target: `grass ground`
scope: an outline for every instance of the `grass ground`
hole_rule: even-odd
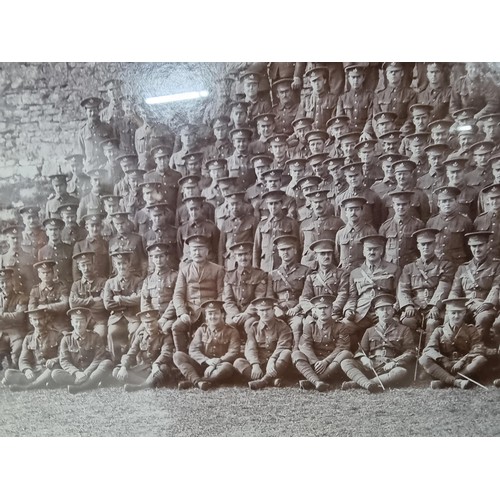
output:
[[[426,386],[391,390],[384,393],[371,395],[362,390],[334,391],[323,393],[300,391],[298,387],[270,388],[254,392],[244,387],[224,387],[205,392],[193,389],[185,391],[170,389],[149,390],[135,393],[124,393],[121,388],[113,387],[76,395],[71,395],[62,389],[16,393],[0,387],[0,436],[496,436],[500,435],[500,390],[490,386],[489,392],[476,388],[466,391],[455,389],[433,391]]]

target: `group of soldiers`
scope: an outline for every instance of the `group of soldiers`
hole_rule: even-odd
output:
[[[87,118],[78,132],[77,149],[49,179],[51,194],[45,203],[19,207],[19,218],[3,228],[6,250],[0,257],[0,356],[5,369],[2,383],[14,392],[61,386],[75,393],[111,384],[123,384],[126,391],[171,385],[206,390],[219,384],[246,381],[251,389],[283,385],[285,379],[298,376],[301,389],[363,388],[373,393],[426,378],[434,389],[449,387],[468,388],[499,367],[500,295],[500,93],[479,63],[453,65],[442,63],[256,63],[238,65],[238,71],[220,78],[197,123],[184,123],[175,134],[168,126],[152,119],[151,109],[123,91],[123,82],[113,79],[104,84],[107,100],[91,96],[80,102]]]

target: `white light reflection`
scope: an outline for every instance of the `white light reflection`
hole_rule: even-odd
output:
[[[146,104],[162,104],[196,99],[206,97],[210,94],[207,90],[200,90],[202,91],[187,92],[163,96],[151,97],[145,99]]]

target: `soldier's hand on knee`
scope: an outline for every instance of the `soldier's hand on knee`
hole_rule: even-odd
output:
[[[433,319],[435,320],[439,318],[439,309],[435,306],[433,306],[428,313],[427,318],[429,319]]]
[[[344,316],[346,320],[351,321],[355,318],[355,314],[354,311],[350,310],[346,310]]]
[[[299,312],[300,310],[300,306],[298,305],[294,307],[289,309],[286,314],[288,317],[292,317],[296,316]]]
[[[84,372],[76,372],[75,375],[75,384],[80,384],[86,381],[88,377],[87,376]]]
[[[261,378],[265,375],[264,374],[259,364],[254,364],[253,366],[252,364],[251,378],[252,380],[256,380]]]
[[[388,372],[397,366],[396,362],[392,361],[390,361],[384,365],[384,371]]]
[[[452,374],[456,374],[460,371],[465,367],[465,362],[462,360],[458,360],[451,368],[451,372]]]
[[[314,364],[314,369],[317,374],[320,375],[323,373],[324,373],[328,366],[328,364],[327,362],[323,360],[324,361],[319,361]]]
[[[404,316],[407,318],[411,318],[415,316],[415,309],[413,306],[409,305],[404,309]]]
[[[191,319],[189,315],[187,314],[183,314],[178,318],[184,323],[190,325],[191,323]]]
[[[368,357],[364,356],[360,359],[360,360],[364,367],[371,369],[373,365],[372,366],[372,362]]]
[[[151,374],[154,375],[160,372],[160,366],[158,364],[154,363],[153,365],[152,363]]]
[[[128,372],[126,367],[125,366],[121,366],[116,375],[116,378],[121,381],[125,381],[127,377]],[[155,366],[154,364],[153,366]]]
[[[35,377],[34,372],[30,369],[26,369],[28,370],[25,370],[24,374],[29,382],[35,379]]]
[[[277,373],[274,361],[268,362],[268,363],[266,371],[269,376],[273,377],[277,377]]]
[[[211,358],[207,360],[206,359],[206,363],[210,366],[212,366],[216,367],[221,362],[220,358]]]
[[[49,359],[51,360],[47,360],[45,365],[47,369],[52,370],[55,366],[57,361],[53,359]]]

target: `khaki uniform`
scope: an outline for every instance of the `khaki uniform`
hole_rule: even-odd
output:
[[[327,121],[331,118],[332,114],[335,110],[337,108],[338,96],[326,91],[319,95],[313,94],[306,96],[300,104],[297,112],[296,119],[305,117],[314,119],[312,127],[314,129],[325,129]]]
[[[57,216],[58,210],[60,206],[68,204],[73,204],[77,205],[81,202],[79,199],[73,196],[68,193],[66,193],[59,197],[52,196],[46,203],[45,218],[49,218]]]
[[[374,96],[373,92],[364,89],[358,90],[351,89],[343,94],[339,97],[336,115],[346,115],[350,118],[349,125],[352,131],[360,132],[373,133],[373,130],[371,122],[373,114],[373,104]]]
[[[234,269],[236,264],[234,257],[229,249],[233,245],[238,242],[254,241],[255,232],[257,225],[257,223],[254,217],[250,215],[244,215],[241,217],[234,217],[225,219],[221,226],[218,253],[218,264],[224,266],[226,270]]]
[[[367,223],[362,222],[356,227],[354,227],[349,224],[340,229],[337,233],[335,240],[335,257],[340,266],[343,270],[348,271],[354,266],[364,259],[363,252],[363,245],[360,241],[361,238],[365,236],[377,234],[377,232],[373,226]]]
[[[26,295],[13,291],[7,297],[0,293],[0,363],[4,356],[9,357],[13,367],[17,367],[23,340],[28,330],[28,327],[25,314],[28,308],[28,299]]]
[[[102,155],[100,143],[105,139],[112,138],[114,134],[111,126],[102,122],[94,123],[85,122],[80,128],[78,134],[78,142],[81,154],[84,156],[86,164],[90,166],[96,167],[101,163]]]
[[[193,235],[203,235],[210,239],[210,252],[208,258],[208,260],[215,262],[218,256],[220,232],[215,223],[210,220],[204,219],[205,220],[194,221],[188,220],[179,227],[177,233],[177,238],[178,254],[181,258],[182,262],[190,262],[189,246],[185,242],[187,238]]]
[[[426,88],[418,92],[417,101],[420,104],[424,104],[432,106],[433,108],[430,114],[430,122],[443,119],[448,116],[451,97],[451,87],[445,86],[438,88],[432,88],[429,84]]]
[[[391,112],[396,113],[397,117],[395,125],[398,130],[407,120],[410,106],[417,102],[417,97],[415,91],[408,87],[401,86],[397,88],[387,86],[386,88],[376,91],[373,103],[373,113],[374,115],[381,112]]]
[[[119,251],[132,251],[131,260],[131,266],[133,271],[137,276],[142,277],[146,275],[148,264],[148,258],[145,252],[142,239],[140,235],[136,233],[130,233],[122,235],[116,235],[111,238],[109,242],[109,246],[110,252]]]
[[[40,228],[36,228],[38,229],[34,229],[33,233],[29,233],[25,231],[22,232],[21,248],[27,253],[37,258],[39,249],[46,245],[48,243],[48,239],[45,232]]]
[[[10,268],[14,269],[13,278],[14,287],[18,292],[29,293],[33,285],[34,278],[33,265],[35,261],[33,255],[22,250],[15,252],[10,249],[9,248],[5,254],[0,255],[0,268]]]
[[[141,311],[152,308],[158,310],[161,316],[169,306],[171,303],[178,274],[178,271],[167,268],[160,273],[155,271],[147,276],[142,284],[141,297]]]
[[[490,239],[490,254],[495,258],[500,258],[500,213],[496,211],[489,212],[485,212],[478,216],[474,222],[474,226],[476,231],[492,231],[493,233]]]
[[[94,268],[96,275],[101,278],[108,278],[110,274],[110,267],[109,246],[107,241],[101,237],[97,237],[93,239],[86,238],[76,242],[73,248],[73,255],[83,252],[94,252]],[[82,276],[78,269],[76,261],[73,259],[72,269],[73,281],[77,280]]]
[[[40,284],[34,286],[31,291],[29,297],[28,309],[34,309],[44,305],[49,314],[52,322],[52,326],[57,329],[62,331],[68,329],[69,325],[69,318],[65,315],[68,308],[69,291],[67,285],[60,281],[55,281],[50,288],[44,287]]]

